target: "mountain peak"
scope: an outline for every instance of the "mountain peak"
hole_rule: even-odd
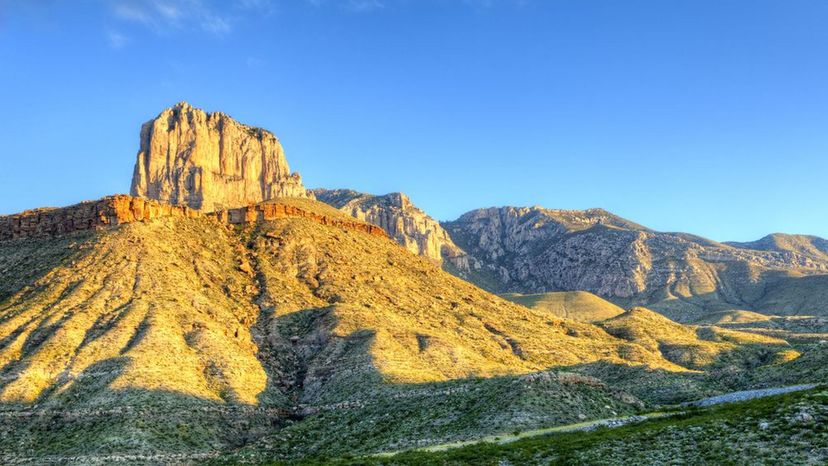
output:
[[[190,207],[199,210],[212,211],[243,206],[279,197],[310,197],[303,186],[298,173],[291,173],[281,145],[276,137],[266,130],[245,125],[220,112],[208,113],[183,101],[169,108],[142,126],[140,148],[137,155],[131,189],[132,195]]]

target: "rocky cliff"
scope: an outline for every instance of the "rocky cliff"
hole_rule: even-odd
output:
[[[281,145],[273,133],[239,123],[223,113],[207,113],[182,102],[166,110],[142,126],[140,138],[140,149],[137,155],[131,189],[132,195],[206,211],[212,211],[243,206],[278,197],[308,197],[298,173],[291,173]]]
[[[409,197],[402,193],[394,193],[378,196],[342,189],[333,190],[317,189],[312,192],[319,200],[357,218],[381,227],[400,244],[413,253],[424,256],[438,263],[442,263],[444,259],[465,266],[465,253],[453,243],[447,232],[441,227],[439,223],[410,202]]]
[[[656,232],[599,209],[580,211],[506,207],[475,210],[444,226],[456,244],[469,254],[471,267],[458,271],[460,275],[487,289],[498,292],[540,293],[551,291],[586,290],[625,306],[647,305],[677,320],[688,321],[707,313],[728,309],[744,309],[785,313],[825,313],[828,306],[821,307],[821,302],[780,296],[776,290],[796,290],[803,293],[815,287],[815,276],[828,274],[828,260],[790,248],[786,249],[735,247],[686,234]]]
[[[161,217],[175,216],[180,217],[199,217],[200,213],[185,206],[176,206],[123,195],[115,195],[92,201],[88,201],[64,208],[41,208],[6,216],[0,216],[0,240],[62,235],[78,231],[94,230],[126,223],[149,220]]]
[[[305,199],[283,198],[244,207],[205,213],[183,206],[177,206],[125,195],[115,195],[92,201],[88,201],[62,208],[41,208],[6,216],[0,216],[0,241],[44,237],[54,237],[80,231],[104,229],[108,227],[169,217],[206,218],[220,224],[243,225],[289,218],[303,218],[324,225],[362,232],[375,236],[388,238],[386,233],[378,226],[354,219],[334,209],[322,210],[318,203]]]

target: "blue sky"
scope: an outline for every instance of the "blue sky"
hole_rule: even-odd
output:
[[[403,191],[432,216],[447,221],[473,208],[504,205],[541,205],[555,209],[601,207],[658,230],[691,232],[720,240],[750,240],[777,231],[828,236],[828,2],[821,0],[226,0],[0,1],[0,214],[46,205],[58,206],[128,190],[141,124],[181,99],[209,111],[221,110],[243,122],[267,128],[280,137],[292,168],[301,172],[308,187],[346,187],[376,193]]]

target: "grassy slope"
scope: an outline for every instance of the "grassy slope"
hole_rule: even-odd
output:
[[[614,429],[600,429],[592,432],[559,434],[522,440],[507,444],[480,444],[438,453],[412,452],[386,458],[340,459],[335,464],[414,464],[421,465],[482,464],[593,464],[597,465],[644,464],[821,464],[828,460],[828,389],[818,388],[811,391],[784,395],[719,406],[691,412],[681,416],[647,421]]]
[[[519,294],[513,293],[501,295],[506,299],[536,310],[547,312],[558,317],[583,322],[596,322],[614,317],[625,312],[622,308],[591,293],[582,291],[573,291],[571,292],[552,292],[536,294]]]

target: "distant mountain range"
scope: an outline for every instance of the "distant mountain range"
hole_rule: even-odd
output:
[[[494,293],[543,293],[553,291],[588,291],[625,307],[640,305],[648,306],[677,321],[691,322],[713,312],[738,309],[781,315],[822,315],[828,312],[828,241],[817,237],[775,234],[752,243],[720,243],[690,234],[657,232],[601,209],[578,211],[549,209],[538,207],[510,207],[479,209],[466,213],[456,220],[439,224],[417,208],[402,193],[375,196],[344,190],[331,191],[315,190],[317,197],[350,214],[382,226],[401,224],[407,227],[390,230],[400,244],[420,244],[430,242],[429,248],[421,248],[420,253],[437,260],[436,253],[440,250],[445,269]],[[406,199],[404,209],[388,199]],[[365,205],[370,205],[371,215],[365,216]]]

